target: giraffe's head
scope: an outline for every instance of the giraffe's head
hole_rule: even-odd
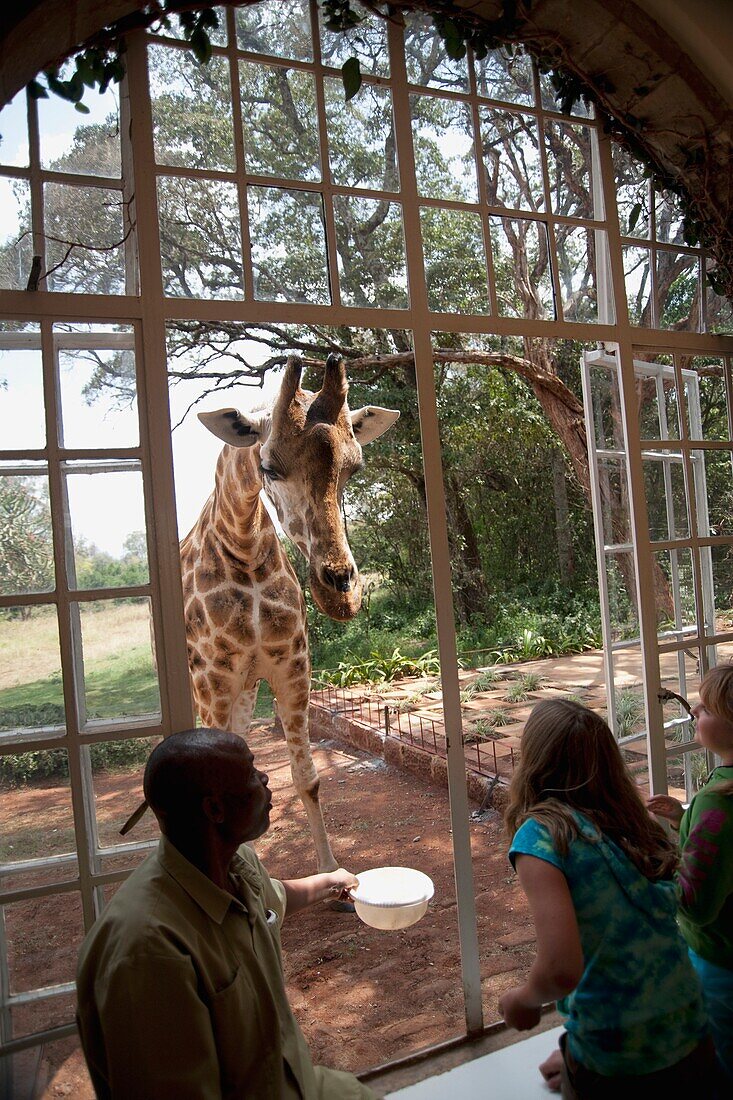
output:
[[[362,466],[362,446],[374,440],[395,423],[400,412],[372,406],[350,412],[347,402],[347,385],[344,365],[337,355],[329,355],[320,391],[315,394],[300,389],[302,361],[293,355],[288,361],[279,393],[272,409],[248,415],[232,408],[198,415],[207,428],[233,447],[244,448],[259,445],[259,464],[264,492],[275,507],[281,526],[309,562],[309,585],[318,608],[332,618],[345,621],[355,616],[361,607],[362,584],[346,537],[341,505],[344,486],[353,473]]]

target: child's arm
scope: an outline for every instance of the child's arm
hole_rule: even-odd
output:
[[[733,796],[717,795],[713,789],[699,792],[691,805],[689,830],[683,844],[678,877],[680,910],[689,920],[702,927],[716,919],[725,901],[733,892]]]
[[[655,795],[648,799],[646,804],[649,811],[653,814],[667,820],[672,824],[673,828],[678,829],[684,812],[682,804],[676,799],[668,795]]]
[[[577,920],[567,880],[560,869],[542,859],[526,854],[516,854],[516,867],[519,879],[528,900],[534,921],[537,940],[537,954],[526,981],[503,996],[499,1003],[499,1010],[508,1025],[521,1030],[532,1028],[539,1022],[541,1006],[568,994],[576,987],[583,973],[584,962]]]
[[[284,888],[287,900],[286,915],[295,912],[319,901],[328,899],[337,900],[347,891],[358,886],[358,880],[353,874],[341,868],[332,872],[323,873],[294,880],[283,880],[282,884]]]

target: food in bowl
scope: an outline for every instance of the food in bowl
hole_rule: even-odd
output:
[[[372,869],[357,874],[358,886],[349,892],[357,914],[364,923],[381,930],[395,930],[408,927],[420,920],[427,910],[428,904],[434,893],[434,885],[429,876],[416,869],[390,866]]]

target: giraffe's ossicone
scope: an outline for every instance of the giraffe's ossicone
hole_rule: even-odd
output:
[[[344,485],[362,463],[362,446],[378,437],[399,419],[398,411],[368,406],[353,412],[348,409],[346,376],[343,361],[333,354],[327,361],[321,389],[315,394],[300,389],[302,362],[296,357],[289,358],[281,386],[272,408],[246,414],[232,408],[198,414],[203,424],[226,444],[217,461],[214,490],[195,525],[180,546],[189,661],[195,705],[203,725],[247,734],[260,680],[268,681],[277,702],[277,711],[286,736],[294,785],[305,806],[317,854],[319,871],[337,867],[328,839],[319,802],[319,780],[311,755],[308,730],[308,711],[311,673],[305,604],[300,586],[260,494],[263,490],[274,507],[283,530],[309,561],[309,586],[318,609],[336,620],[347,621],[358,613],[361,603],[361,581],[346,537],[341,506]]]

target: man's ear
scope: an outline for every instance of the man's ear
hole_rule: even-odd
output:
[[[208,820],[214,824],[221,824],[225,816],[225,809],[222,800],[216,795],[207,795],[202,800],[201,806],[203,814]]]
[[[356,440],[363,446],[371,442],[380,436],[396,422],[400,415],[400,411],[372,406],[366,406],[360,409],[351,412],[352,427]]]
[[[249,447],[263,440],[265,426],[264,422],[265,418],[261,415],[252,416],[240,412],[232,407],[209,412],[198,412],[198,417],[202,424],[213,434],[228,444],[234,447]]]

